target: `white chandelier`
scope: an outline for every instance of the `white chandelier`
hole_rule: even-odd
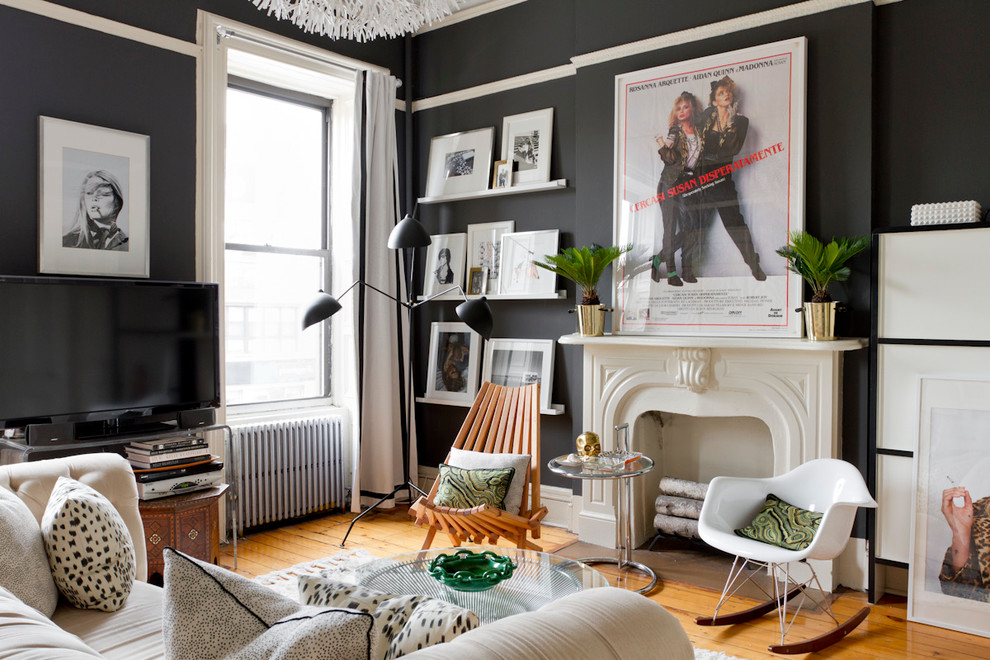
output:
[[[460,0],[251,0],[261,10],[265,10],[279,20],[288,19],[305,31],[328,36],[333,39],[345,38],[363,42],[383,36],[391,38],[415,31],[425,24],[431,24],[448,16],[457,9]]]

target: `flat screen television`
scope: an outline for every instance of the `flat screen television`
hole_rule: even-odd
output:
[[[0,425],[7,428],[46,423],[74,423],[83,435],[97,435],[173,419],[179,411],[220,405],[219,360],[218,285],[141,280],[0,276]]]

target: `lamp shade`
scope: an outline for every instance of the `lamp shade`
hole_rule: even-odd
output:
[[[408,214],[393,228],[390,234],[387,245],[391,249],[424,247],[430,245],[432,241],[430,236],[422,225],[416,220]]]
[[[473,300],[468,300],[458,305],[455,310],[457,316],[474,331],[481,335],[486,340],[491,338],[493,327],[493,315],[486,298],[482,298]]]
[[[304,313],[302,325],[303,330],[328,318],[339,311],[342,307],[337,299],[321,290],[316,298],[309,306]]]

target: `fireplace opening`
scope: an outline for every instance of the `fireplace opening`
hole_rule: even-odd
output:
[[[660,493],[660,482],[664,477],[693,482],[708,482],[716,476],[769,477],[773,475],[773,446],[770,428],[759,418],[744,416],[697,416],[659,411],[650,411],[640,415],[633,425],[631,441],[634,449],[650,457],[655,463],[655,469],[634,481],[632,521],[634,541],[636,546],[653,539],[657,531],[654,525],[657,498]]]

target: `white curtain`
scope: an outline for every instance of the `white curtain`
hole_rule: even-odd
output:
[[[354,293],[363,293],[358,309],[359,465],[356,475],[352,509],[358,509],[357,503],[370,504],[406,482],[403,467],[402,424],[403,405],[412,406],[400,396],[400,383],[407,377],[409,341],[406,311],[392,300],[370,289],[361,288]],[[359,277],[365,282],[403,300],[408,300],[400,273],[400,255],[387,247],[388,236],[398,220],[398,169],[395,104],[397,82],[395,77],[372,71],[359,74],[355,99],[356,128],[353,201],[358,230]],[[410,413],[408,434],[409,442],[407,456],[411,479],[415,484],[417,459],[413,418]]]

